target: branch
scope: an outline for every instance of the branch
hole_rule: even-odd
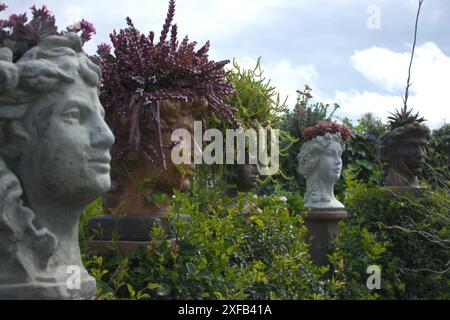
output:
[[[405,95],[403,99],[404,107],[405,112],[407,108],[407,102],[409,94],[409,89],[411,85],[410,83],[411,73],[412,64],[414,56],[416,43],[418,26],[418,22],[421,8],[422,5],[424,0],[419,0],[419,4],[417,13],[416,18],[415,27],[414,38],[411,56],[408,72],[407,84],[406,87],[405,91]]]

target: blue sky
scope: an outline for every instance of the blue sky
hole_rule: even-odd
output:
[[[356,119],[365,112],[371,111],[384,119],[395,108],[401,106],[401,96],[405,86],[418,0],[193,0],[177,0],[175,21],[178,25],[180,37],[186,34],[201,45],[207,40],[211,41],[211,59],[236,59],[242,65],[250,68],[261,55],[264,72],[283,96],[289,95],[290,107],[295,103],[296,89],[302,89],[305,83],[309,84],[317,101],[338,102],[341,106],[339,115]],[[427,124],[433,128],[450,121],[450,104],[447,94],[450,88],[450,2],[443,0],[424,0],[420,21],[416,54],[412,75],[413,84],[409,104],[429,120]],[[9,7],[5,14],[25,12],[33,4],[39,5],[46,4],[55,15],[60,29],[83,18],[93,22],[98,32],[85,48],[88,53],[94,53],[97,44],[109,41],[109,32],[125,27],[125,17],[130,16],[140,30],[146,33],[151,30],[159,33],[165,18],[168,0],[129,0],[120,2],[101,0],[51,0],[45,1],[3,0]]]

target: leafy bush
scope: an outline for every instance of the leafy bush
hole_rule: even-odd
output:
[[[432,132],[428,148],[428,157],[425,169],[422,177],[435,187],[440,188],[449,188],[450,186],[450,124],[446,124]]]
[[[388,190],[370,187],[363,183],[348,180],[346,206],[350,217],[341,225],[342,231],[340,238],[334,245],[334,252],[330,257],[336,273],[336,279],[345,283],[339,290],[338,297],[347,299],[380,297],[386,299],[450,299],[450,223],[450,190],[443,190],[432,192],[426,198],[418,199],[411,195],[395,195]],[[381,269],[381,289],[371,293],[365,286],[367,277],[366,268],[370,265],[378,265]]]
[[[124,254],[117,250],[108,255],[90,252],[85,262],[86,267],[97,280],[99,297],[103,299],[131,298],[136,299],[329,299],[339,284],[322,279],[328,268],[319,268],[312,263],[308,251],[308,245],[303,241],[306,230],[298,213],[302,210],[302,199],[294,196],[287,203],[278,197],[247,198],[242,194],[233,199],[224,198],[220,188],[198,190],[192,195],[177,193],[169,217],[178,240],[175,251],[168,241],[168,236],[160,228],[154,228],[151,232],[151,242],[148,248],[132,253]],[[191,222],[181,221],[176,213],[190,214]]]
[[[347,143],[346,150],[343,155],[343,161],[344,165],[343,170],[343,175],[348,176],[353,180],[357,180],[365,182],[372,186],[378,185],[381,175],[381,171],[378,158],[378,142],[380,137],[387,131],[387,127],[377,118],[371,113],[366,113],[357,122],[356,126],[349,124],[352,128],[353,134],[351,138]],[[339,184],[338,189],[340,190],[344,190],[345,186]]]

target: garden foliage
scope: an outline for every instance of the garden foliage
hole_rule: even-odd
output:
[[[0,19],[0,47],[5,47],[10,48],[13,53],[13,61],[15,62],[21,58],[24,53],[35,46],[44,38],[51,35],[60,35],[64,32],[59,31],[55,23],[55,18],[45,5],[38,9],[34,4],[31,8],[32,17],[29,22],[26,13],[20,14],[11,14],[8,19],[4,20]],[[80,36],[83,43],[89,40],[96,31],[91,23],[84,19],[66,28],[68,32],[81,32]],[[0,12],[5,10],[8,7],[4,4],[0,3]]]
[[[110,36],[113,48],[106,44],[101,44],[98,48],[96,59],[102,69],[101,100],[105,108],[107,121],[115,135],[116,141],[112,151],[114,159],[123,159],[132,153],[145,152],[151,158],[161,160],[164,164],[163,149],[170,146],[162,146],[161,134],[165,130],[175,130],[168,124],[161,123],[159,102],[166,99],[191,102],[196,98],[205,97],[210,107],[222,121],[233,126],[238,125],[234,114],[235,108],[222,100],[234,92],[232,85],[225,77],[226,73],[224,66],[230,61],[226,60],[217,62],[208,59],[209,42],[195,51],[196,42],[190,42],[187,36],[179,43],[178,36],[178,27],[173,22],[175,10],[175,0],[170,0],[166,19],[160,35],[159,40],[155,40],[155,34],[152,30],[148,35],[142,34],[133,24],[131,19],[127,17],[127,28],[113,32]],[[149,146],[142,137],[148,137],[156,141],[155,146]]]
[[[176,194],[169,218],[175,234],[169,237],[162,229],[155,227],[151,232],[151,241],[149,247],[126,255],[115,249],[108,255],[91,252],[86,256],[85,265],[97,279],[99,298],[106,299],[268,299],[326,299],[332,297],[340,283],[324,279],[327,268],[316,266],[312,263],[304,237],[307,231],[299,214],[302,209],[302,201],[300,197],[293,197],[288,201],[280,196],[253,198],[240,194],[234,198],[223,197],[223,188],[204,188],[189,194]],[[188,214],[192,219],[188,222],[179,219],[179,213]],[[175,250],[167,240],[176,236],[178,239]],[[244,203],[252,205],[244,210]]]
[[[346,299],[367,299],[371,298],[394,299],[450,299],[450,293],[450,193],[448,188],[430,192],[425,198],[419,199],[410,194],[397,195],[386,189],[375,188],[363,183],[347,180],[347,197],[345,204],[350,217],[341,224],[342,230],[339,240],[335,243],[331,257],[336,276],[335,280],[345,283],[339,290],[338,298]],[[366,272],[369,265],[378,265],[381,269],[381,289],[368,292],[365,280],[370,276]]]

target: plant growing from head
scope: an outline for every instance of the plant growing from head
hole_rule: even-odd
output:
[[[32,17],[29,22],[26,13],[20,14],[11,14],[8,19],[0,19],[0,47],[6,47],[12,50],[13,56],[13,62],[18,61],[23,55],[26,52],[37,45],[43,38],[53,35],[62,35],[65,31],[59,31],[55,23],[55,18],[45,5],[38,9],[34,4],[31,8]],[[90,40],[92,36],[96,31],[93,25],[84,19],[66,28],[66,32],[73,32],[77,33],[81,31],[80,37],[83,43]],[[7,9],[7,5],[0,3],[0,12]]]
[[[225,79],[226,73],[224,66],[229,62],[228,60],[216,62],[208,59],[209,41],[198,50],[195,50],[196,42],[190,42],[187,35],[180,43],[177,38],[178,29],[176,24],[172,24],[175,11],[175,0],[170,0],[167,15],[158,41],[155,40],[155,34],[152,30],[148,35],[142,34],[133,24],[131,19],[127,17],[127,27],[111,34],[110,37],[113,49],[108,44],[101,44],[98,48],[96,59],[103,70],[101,94],[101,99],[106,109],[106,120],[116,136],[116,143],[112,151],[114,160],[122,160],[140,154],[153,161],[159,161],[165,168],[164,149],[172,146],[162,144],[162,131],[177,129],[161,120],[161,101],[166,100],[193,102],[197,97],[206,99],[211,109],[226,123],[238,124],[234,114],[236,110],[222,99],[234,92],[232,84]],[[152,145],[145,142],[153,139]]]

